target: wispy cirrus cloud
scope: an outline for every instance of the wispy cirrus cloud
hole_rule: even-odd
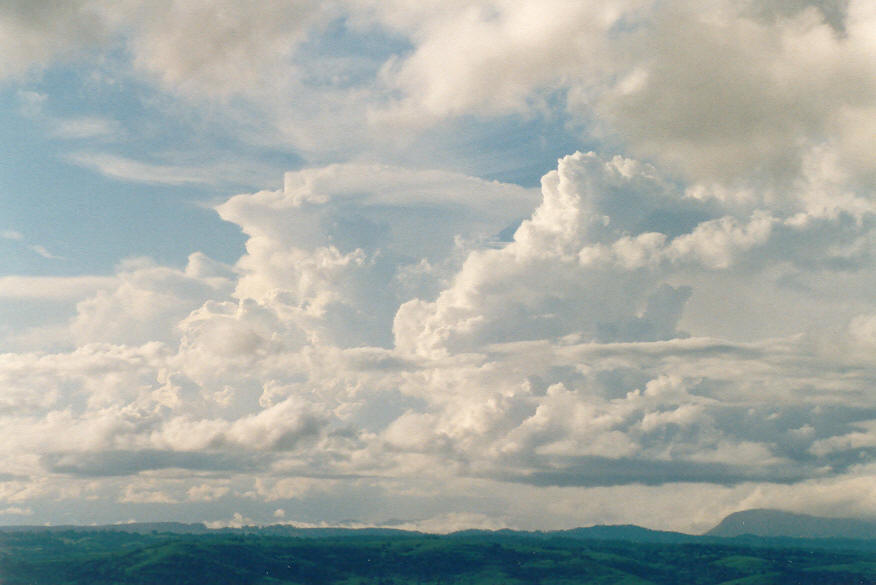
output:
[[[267,176],[275,176],[276,170],[272,165],[246,158],[230,163],[217,163],[214,159],[202,164],[180,165],[153,163],[107,153],[83,151],[66,155],[65,159],[73,164],[90,169],[113,179],[138,183],[175,186],[198,185],[260,185],[268,182]]]
[[[33,245],[28,246],[32,251],[44,258],[54,260],[60,260],[64,258],[54,254],[48,250],[45,246],[39,245]]]
[[[83,152],[68,154],[65,159],[73,163],[93,170],[112,178],[126,181],[173,185],[198,184],[212,184],[217,180],[208,170],[194,167],[154,164],[105,153]]]
[[[121,125],[115,120],[107,118],[92,116],[54,120],[53,134],[58,138],[75,140],[105,138],[116,138],[120,136],[122,132]]]
[[[42,245],[38,244],[29,244],[23,234],[15,230],[5,230],[0,233],[0,238],[12,242],[18,242],[19,245],[44,258],[50,260],[63,260],[63,257],[52,253],[49,249]]]

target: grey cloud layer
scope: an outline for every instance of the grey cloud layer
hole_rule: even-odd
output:
[[[15,74],[75,50],[118,41],[126,47],[137,70],[172,94],[200,99],[238,97],[248,101],[263,122],[245,122],[244,110],[224,109],[254,141],[270,135],[314,155],[379,148],[393,150],[394,135],[404,148],[403,126],[415,131],[454,117],[541,113],[559,101],[568,116],[627,144],[633,153],[661,161],[695,181],[756,185],[779,197],[805,167],[829,156],[872,189],[875,171],[870,153],[876,97],[873,42],[876,17],[867,0],[808,2],[713,2],[621,0],[598,2],[481,0],[477,2],[373,2],[369,0],[274,3],[256,10],[234,0],[206,3],[169,0],[145,4],[133,2],[11,2],[0,9],[0,24],[14,42],[0,52],[0,74]],[[343,32],[352,49],[327,49],[326,31]],[[395,41],[378,51],[365,41],[375,35]]]

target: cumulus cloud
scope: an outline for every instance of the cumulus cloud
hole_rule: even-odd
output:
[[[811,150],[827,146],[855,175],[873,178],[865,144],[874,102],[872,43],[873,14],[867,2],[715,2],[708,6],[682,0],[658,4],[630,0],[613,2],[509,2],[495,0],[471,3],[350,2],[351,22],[384,28],[407,39],[412,48],[389,57],[379,72],[383,93],[367,101],[373,124],[428,126],[442,120],[469,115],[492,116],[545,112],[552,100],[566,104],[567,114],[626,142],[633,151],[661,161],[697,182],[754,183],[781,191],[799,172]]]
[[[109,21],[124,26],[133,21],[136,27],[131,42],[135,65],[157,76],[162,83],[169,87],[223,94],[244,91],[258,85],[271,85],[270,75],[288,75],[290,59],[298,45],[305,39],[310,29],[332,14],[332,3],[311,2],[277,3],[254,10],[242,3],[231,0],[219,2],[185,2],[173,0],[146,5],[123,3],[105,8]]]
[[[588,119],[597,116],[607,132],[617,132],[636,152],[657,159],[697,180],[728,182],[757,180],[766,185],[784,184],[795,177],[810,149],[826,144],[841,156],[843,164],[865,174],[871,173],[859,148],[874,102],[872,43],[873,14],[867,2],[832,3],[828,2],[713,3],[708,6],[682,1],[654,4],[630,1],[605,3],[550,3],[490,2],[411,7],[387,2],[373,10],[380,21],[411,37],[415,51],[388,62],[383,71],[385,83],[403,96],[380,112],[421,122],[472,113],[490,114],[537,110],[545,96],[557,91],[565,95],[570,114]],[[850,120],[860,120],[865,126],[857,128]]]
[[[5,276],[0,278],[0,297],[10,299],[54,299],[81,298],[90,294],[97,290],[110,288],[118,282],[114,277],[85,276],[77,277],[27,276]]]
[[[380,114],[417,123],[427,120],[475,112],[496,113],[526,110],[539,103],[539,92],[564,87],[568,78],[591,79],[601,72],[601,58],[607,51],[606,34],[636,8],[644,6],[644,2],[629,1],[593,2],[568,2],[562,0],[543,3],[497,1],[437,3],[381,2],[362,2],[379,22],[410,37],[416,48],[411,54],[387,62],[382,72],[385,82],[404,96]]]
[[[627,145],[632,153],[657,160],[694,181],[730,185],[751,184],[780,193],[795,179],[814,149],[827,148],[847,171],[872,187],[874,168],[868,149],[876,98],[873,65],[873,9],[866,0],[834,1],[713,2],[708,5],[684,0],[656,4],[639,0],[597,2],[480,0],[476,2],[374,2],[367,0],[273,4],[255,10],[235,0],[205,3],[167,0],[143,6],[132,2],[10,3],[0,14],[7,38],[26,39],[3,53],[5,74],[23,71],[31,64],[49,62],[53,55],[114,39],[124,45],[135,68],[164,90],[214,104],[222,114],[239,122],[251,141],[290,140],[310,154],[349,152],[350,142],[395,149],[387,135],[402,135],[401,127],[421,130],[451,118],[560,115]],[[134,162],[91,157],[90,165],[143,177],[146,168]],[[105,131],[103,124],[83,119],[65,126],[72,135]],[[165,177],[178,182],[191,180],[185,169],[165,169]],[[375,35],[394,40],[380,50],[362,40]],[[330,34],[342,34],[347,44],[329,49]],[[227,107],[233,98],[244,98],[248,108]]]
[[[349,164],[295,172],[286,174],[284,189],[234,197],[216,208],[220,216],[241,226],[248,237],[246,254],[236,265],[241,274],[234,295],[285,307],[286,315],[295,315],[304,330],[338,344],[387,344],[391,320],[401,298],[412,289],[433,290],[467,248],[494,240],[501,231],[528,212],[535,197],[531,191],[510,185],[488,182],[446,172],[410,170],[385,166]]]
[[[597,490],[607,487],[713,486],[729,510],[779,486],[811,494],[810,484],[853,486],[874,452],[872,386],[872,309],[848,313],[826,342],[817,314],[793,327],[796,335],[744,342],[707,336],[710,324],[685,315],[693,299],[720,294],[705,283],[758,282],[776,297],[815,307],[823,292],[798,285],[791,297],[775,271],[794,265],[801,275],[833,271],[837,245],[870,237],[872,210],[853,205],[835,213],[808,205],[809,189],[749,205],[685,191],[652,166],[632,159],[579,153],[565,158],[542,181],[540,203],[530,190],[446,173],[370,165],[337,165],[288,173],[282,190],[235,196],[216,208],[224,219],[237,223],[248,237],[245,254],[231,267],[194,253],[181,271],[138,259],[124,262],[98,293],[80,301],[68,329],[81,346],[67,353],[2,355],[4,456],[15,477],[45,478],[44,494],[64,478],[104,482],[120,503],[262,501],[291,515],[295,502],[336,502],[353,492],[412,502],[440,491],[429,481],[490,482],[510,490]],[[527,525],[535,520],[520,516],[450,514],[437,507],[413,524],[438,530],[467,523]],[[873,275],[868,253],[852,253],[843,271],[859,281]],[[850,287],[845,311],[867,306]],[[423,210],[442,220],[441,229],[425,229]],[[27,295],[26,281],[6,280],[10,292]],[[59,281],[78,295],[94,282]],[[809,246],[805,255],[791,244],[802,233]],[[685,334],[681,322],[697,325],[698,336]],[[197,481],[180,481],[180,469],[197,475]],[[516,225],[510,241],[496,235]]]
[[[275,73],[288,59],[313,25],[333,11],[326,3],[300,2],[291,5],[279,4],[259,10],[251,10],[239,2],[180,2],[172,0],[143,5],[129,2],[72,2],[60,5],[50,2],[11,2],[4,5],[0,21],[8,33],[3,38],[19,39],[4,51],[2,75],[17,73],[34,64],[43,64],[59,53],[88,47],[110,40],[112,33],[122,32],[128,35],[135,63],[170,87],[182,87],[213,92],[234,92],[264,81],[267,73]],[[191,34],[196,28],[200,34]]]
[[[501,519],[491,517],[481,513],[453,512],[421,520],[404,522],[392,527],[402,530],[411,530],[437,534],[446,534],[462,530],[499,530],[509,526]]]
[[[0,29],[22,42],[0,53],[0,75],[10,76],[111,39],[144,80],[247,129],[243,139],[261,145],[281,137],[310,154],[355,151],[360,143],[400,143],[441,123],[551,117],[606,140],[597,151],[564,156],[536,190],[452,173],[356,161],[311,166],[286,173],[282,189],[236,195],[214,207],[221,218],[238,226],[246,237],[245,253],[231,266],[194,252],[183,269],[129,258],[110,277],[0,277],[0,297],[11,302],[53,304],[66,314],[29,338],[62,340],[62,348],[0,353],[1,502],[9,514],[67,498],[100,497],[119,505],[176,505],[192,501],[224,518],[238,504],[232,524],[317,514],[440,531],[464,527],[539,526],[630,520],[649,511],[658,527],[699,528],[740,507],[775,506],[872,515],[876,406],[869,390],[874,383],[873,230],[874,11],[865,0],[741,2],[548,1],[278,3],[255,10],[236,1],[152,3],[14,3],[0,9]],[[66,159],[116,179],[179,186],[225,184],[241,174],[237,167],[160,164],[89,150]],[[56,126],[57,138],[98,138],[119,131],[108,119],[83,117]],[[34,90],[19,95],[24,114],[40,116],[47,96]],[[385,34],[387,46],[374,50],[361,39]],[[692,503],[712,503],[709,513],[682,514]],[[28,245],[17,231],[5,231],[7,245]]]
[[[97,341],[133,344],[176,338],[175,327],[180,320],[208,299],[221,297],[232,289],[231,270],[197,252],[190,258],[186,269],[182,271],[156,265],[147,259],[131,259],[122,264],[117,275],[119,285],[110,290],[101,290],[97,294],[78,303],[76,316],[71,323],[71,332],[79,344]]]
[[[654,228],[663,220],[666,231],[678,228],[670,218],[660,218],[661,207],[671,207],[672,191],[660,181],[653,168],[619,157],[606,162],[594,154],[578,154],[561,160],[558,170],[545,176],[542,183],[543,202],[517,229],[512,242],[502,249],[477,251],[469,256],[449,288],[443,290],[435,302],[410,301],[401,307],[393,324],[399,349],[429,355],[443,347],[474,348],[484,343],[553,337],[575,334],[593,340],[659,339],[678,335],[674,328],[690,289],[659,283],[647,269],[648,248],[661,248],[667,236],[659,232],[645,232],[645,227]],[[601,262],[607,246],[614,246],[618,253],[617,261]]]
[[[629,73],[607,93],[599,106],[638,149],[699,177],[729,179],[761,175],[795,177],[808,146],[821,144],[830,135],[837,136],[836,125],[843,112],[872,105],[872,59],[867,59],[872,16],[861,1],[849,3],[845,33],[840,35],[814,6],[792,10],[770,11],[772,18],[755,17],[741,4],[723,6],[718,10],[705,10],[691,3],[673,2],[657,13],[644,27],[631,35]]]

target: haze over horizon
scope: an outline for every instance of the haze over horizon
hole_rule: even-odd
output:
[[[355,0],[248,2],[237,0],[9,0],[0,8],[0,525],[177,521],[229,525],[278,523],[386,525],[439,532],[465,528],[559,529],[592,524],[626,524],[697,534],[736,510],[770,508],[834,517],[876,518],[876,296],[876,4],[866,0],[666,0]]]

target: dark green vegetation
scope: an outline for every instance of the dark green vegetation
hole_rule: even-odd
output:
[[[622,526],[619,531],[606,527],[601,534],[586,536],[586,530],[554,533],[468,532],[442,536],[386,531],[327,531],[322,533],[279,529],[179,533],[73,529],[0,531],[0,585],[241,584],[362,584],[485,585],[660,584],[711,584],[854,585],[876,584],[876,542],[860,541],[855,549],[836,542],[724,539],[678,535],[677,541],[667,542],[669,532],[655,538]],[[612,535],[639,534],[638,538],[612,539]]]

